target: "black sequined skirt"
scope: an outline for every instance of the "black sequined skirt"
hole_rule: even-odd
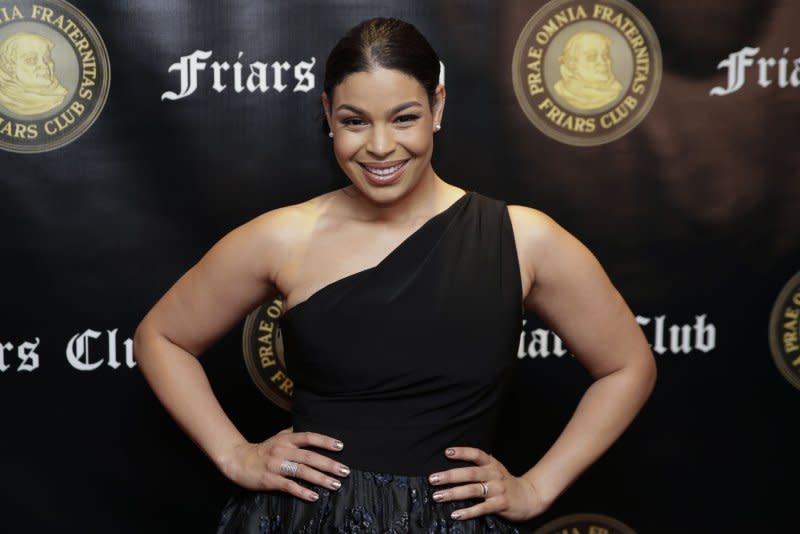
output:
[[[456,484],[431,486],[425,476],[411,476],[352,469],[350,475],[338,478],[343,484],[338,490],[331,490],[301,479],[294,479],[300,484],[318,493],[320,498],[314,502],[304,500],[282,491],[252,491],[243,488],[228,500],[221,513],[217,534],[309,534],[313,533],[350,534],[470,534],[477,533],[528,534],[521,524],[512,522],[495,514],[489,514],[462,520],[455,520],[450,517],[451,512],[482,502],[481,497],[438,503],[432,499],[433,492]]]

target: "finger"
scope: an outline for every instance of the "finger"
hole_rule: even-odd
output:
[[[338,490],[341,486],[341,482],[336,478],[329,476],[322,472],[304,463],[298,459],[290,457],[291,458],[285,458],[297,463],[297,469],[294,475],[294,478],[302,479],[319,486],[334,490]],[[283,476],[280,471],[280,467],[284,459],[274,456],[267,463],[267,469],[269,472]]]
[[[474,498],[483,498],[488,499],[495,486],[487,483],[487,495],[483,495],[483,488],[479,482],[476,482],[439,490],[433,493],[432,498],[437,502],[453,501]]]
[[[307,431],[301,432],[294,432],[288,435],[290,442],[298,447],[311,445],[322,448],[338,451],[343,448],[343,443],[336,439],[319,433]]]
[[[463,508],[455,510],[451,513],[451,518],[459,520],[464,520],[499,511],[499,507],[495,505],[494,501],[486,499],[487,500],[467,508]]]
[[[493,459],[492,456],[481,449],[473,447],[448,447],[455,452],[452,455],[448,454],[446,449],[445,454],[448,458],[470,461],[480,465],[487,465],[491,463]]]
[[[347,476],[351,473],[348,466],[344,464],[319,453],[305,449],[293,447],[279,446],[275,446],[271,451],[270,455],[280,458],[281,460],[286,459],[296,462],[305,464],[325,472],[338,476]]]
[[[264,484],[266,488],[273,489],[277,489],[285,492],[307,501],[313,502],[317,500],[319,495],[311,489],[307,488],[288,478],[270,473],[264,473]]]
[[[467,482],[483,481],[497,478],[498,476],[495,470],[485,466],[469,466],[465,467],[454,468],[446,471],[434,473],[429,476],[429,482],[434,485],[440,485]]]
[[[293,432],[293,426],[291,426],[278,432],[278,434],[285,434]]]

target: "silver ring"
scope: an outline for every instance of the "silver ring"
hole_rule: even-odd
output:
[[[480,483],[482,490],[482,496],[485,497],[488,495],[488,483],[486,482],[480,482]]]
[[[280,468],[279,470],[281,475],[293,477],[296,475],[298,464],[289,460],[285,460],[280,464]]]

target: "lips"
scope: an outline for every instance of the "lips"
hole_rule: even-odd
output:
[[[401,161],[359,163],[363,170],[366,178],[372,182],[381,185],[386,185],[395,181],[403,172],[409,160],[399,160]]]

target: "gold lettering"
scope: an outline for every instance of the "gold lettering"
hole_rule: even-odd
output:
[[[32,8],[31,18],[37,19],[48,24],[52,24],[52,18],[55,14],[51,8],[44,7],[34,4]]]
[[[85,110],[85,106],[79,102],[77,101],[73,101],[69,108],[79,116],[81,116]]]
[[[549,97],[545,97],[538,105],[539,110],[546,111],[545,117],[558,126],[572,132],[591,133],[595,130],[596,126],[594,117],[586,118],[569,114],[555,105]]]
[[[601,127],[608,129],[622,122],[630,113],[637,106],[638,102],[636,98],[628,94],[625,99],[613,109],[601,116],[600,121]]]
[[[290,378],[285,375],[282,370],[279,370],[270,378],[271,382],[279,384],[279,389],[284,392],[291,397],[293,386],[293,382]]]
[[[59,15],[52,23],[53,25],[58,26],[63,32],[64,30],[64,25],[63,27],[64,21],[64,17],[63,15]]]
[[[800,349],[800,345],[798,345],[798,317],[800,317],[800,309],[788,307],[784,311],[784,317],[788,320],[783,323],[784,332],[782,337],[784,352],[787,354],[794,352]]]
[[[574,7],[570,7],[560,11],[544,23],[536,34],[536,39],[539,44],[544,46],[548,43],[551,37],[563,27],[575,21],[588,18],[587,13],[581,5]]]
[[[269,347],[259,347],[259,357],[261,364],[262,368],[267,368],[275,365],[277,361],[274,357],[272,346]]]
[[[610,22],[611,17],[613,14],[613,9],[601,4],[595,4],[593,12],[593,18],[602,20]]]
[[[7,7],[0,8],[0,23],[10,22],[16,19],[23,19],[25,18],[19,8],[15,5],[11,7],[10,15]]]
[[[85,109],[84,105],[74,101],[69,108],[44,123],[45,132],[49,135],[53,135],[66,129],[70,126],[75,123],[76,119],[81,116]]]
[[[541,66],[541,59],[543,54],[543,50],[539,48],[530,47],[527,56],[535,60],[527,64],[528,70],[533,71],[528,73],[527,81],[530,95],[534,96],[545,91],[542,83]]]
[[[17,139],[34,139],[38,136],[38,132],[36,124],[15,123],[4,119],[0,116],[0,134]]]

